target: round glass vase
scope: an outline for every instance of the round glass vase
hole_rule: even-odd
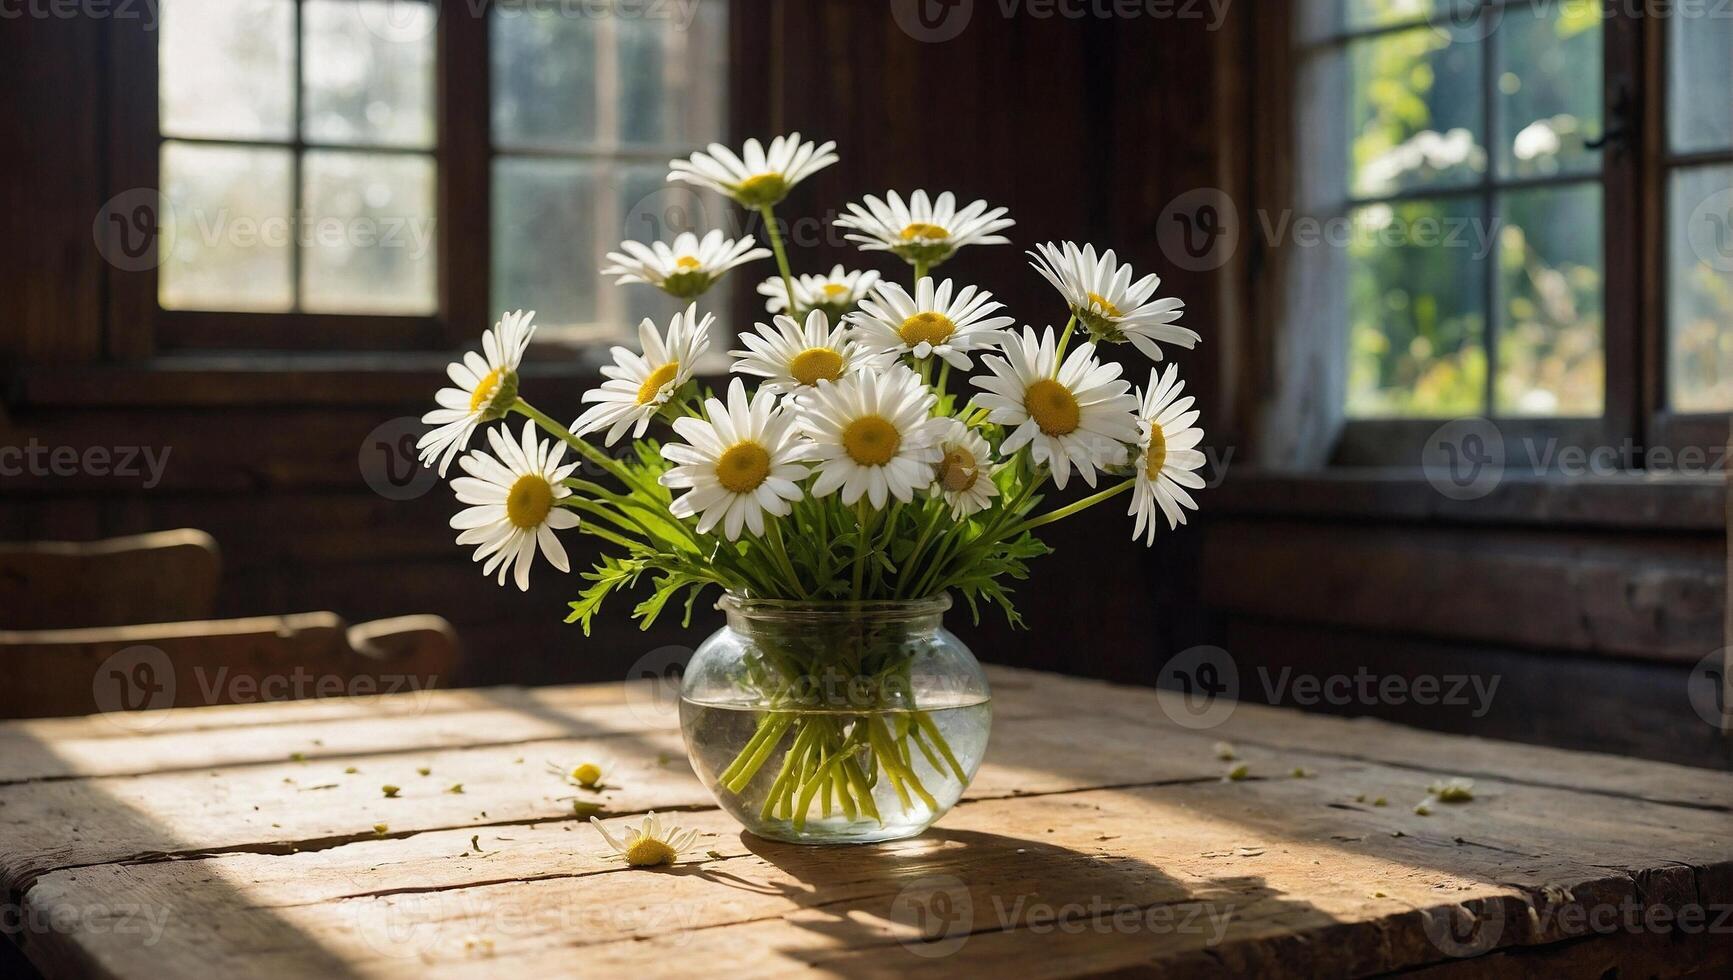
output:
[[[680,706],[684,740],[693,768],[721,806],[757,837],[801,843],[864,843],[907,838],[923,832],[955,804],[975,774],[986,749],[991,720],[990,694],[984,672],[968,648],[941,624],[949,596],[914,601],[818,602],[749,599],[730,594],[720,603],[728,622],[698,648],[684,674]]]

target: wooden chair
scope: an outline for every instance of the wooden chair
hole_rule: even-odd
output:
[[[108,713],[129,725],[149,723],[136,712],[159,708],[422,691],[445,684],[458,661],[458,643],[451,625],[437,616],[411,616],[348,626],[335,614],[325,612],[284,616],[78,629],[0,631],[0,656],[6,681],[0,688],[0,716],[13,718]]]
[[[459,659],[457,639],[451,625],[437,616],[409,616],[350,626],[332,612],[224,620],[213,619],[220,562],[216,542],[203,531],[183,529],[87,543],[51,542],[0,544],[0,719],[105,713],[144,723],[132,714],[145,709],[421,690],[446,684]]]
[[[213,615],[220,563],[216,541],[203,531],[182,529],[84,543],[62,542],[0,543],[0,630],[35,630],[101,627],[206,619]]]

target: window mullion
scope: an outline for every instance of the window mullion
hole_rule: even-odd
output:
[[[304,131],[303,117],[304,85],[303,0],[293,0],[291,43],[294,53],[292,60],[291,123],[290,199],[291,211],[288,222],[292,236],[289,244],[291,312],[303,312],[302,275],[305,258],[302,251],[306,237],[301,226],[303,215],[303,175]]]

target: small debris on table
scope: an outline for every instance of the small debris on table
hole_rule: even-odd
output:
[[[1237,757],[1237,753],[1235,748],[1231,743],[1224,741],[1219,741],[1214,744],[1214,751],[1217,759],[1223,761],[1234,761]]]
[[[1224,781],[1240,781],[1249,777],[1249,767],[1246,763],[1241,763],[1228,771],[1224,777]]]
[[[381,786],[382,795],[386,798],[397,798],[400,792],[400,787],[389,784]]]

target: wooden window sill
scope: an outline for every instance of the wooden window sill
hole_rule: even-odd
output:
[[[1546,474],[1509,474],[1485,496],[1469,500],[1451,499],[1433,487],[1419,468],[1336,468],[1312,471],[1277,471],[1247,467],[1231,470],[1220,486],[1208,492],[1206,508],[1210,514],[1238,517],[1307,518],[1340,522],[1441,523],[1567,526],[1717,532],[1726,529],[1726,483],[1722,473],[1633,473],[1576,477]]]

